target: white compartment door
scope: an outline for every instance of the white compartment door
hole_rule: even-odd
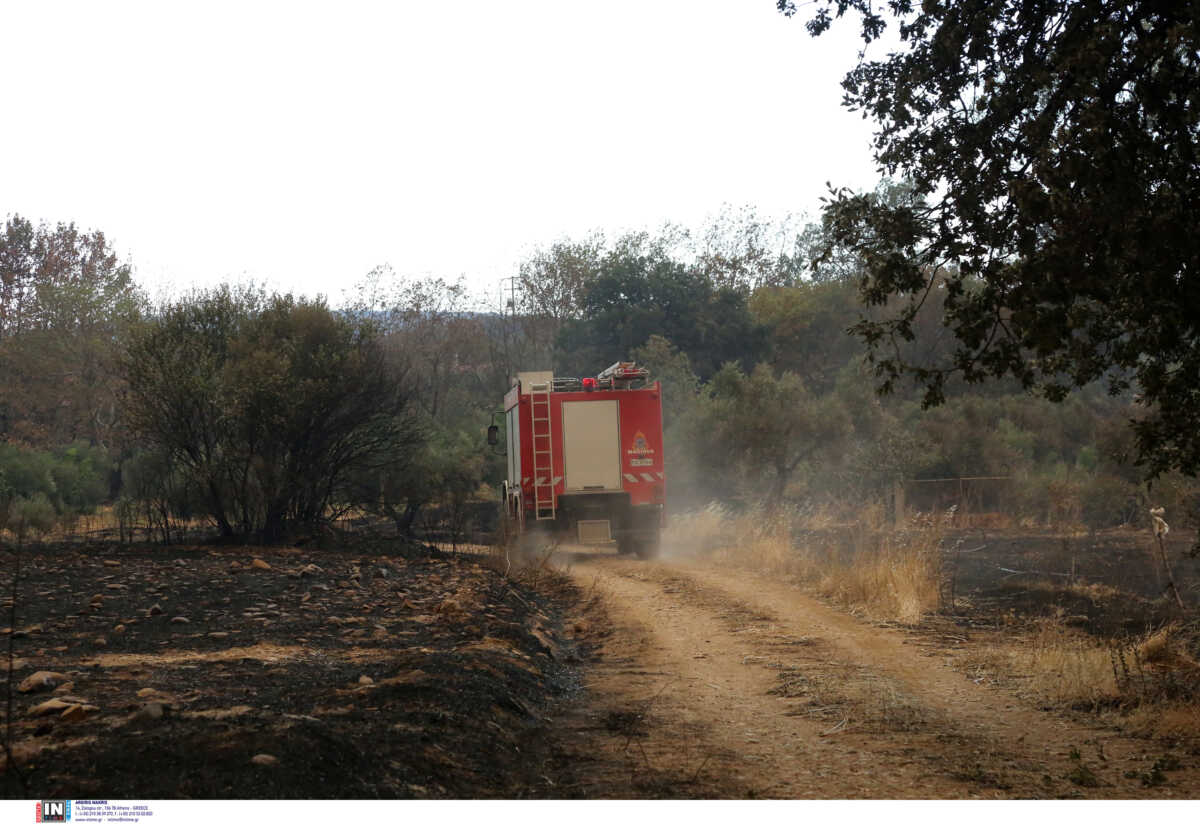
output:
[[[621,490],[618,400],[566,402],[562,404],[565,485],[567,491]]]

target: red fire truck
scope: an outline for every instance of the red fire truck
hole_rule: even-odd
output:
[[[504,400],[508,471],[503,496],[509,534],[519,536],[542,531],[561,541],[588,544],[615,544],[618,551],[648,557],[656,554],[664,520],[665,484],[660,383],[648,381],[648,371],[632,362],[617,362],[593,378],[562,378],[547,372],[520,372]],[[489,442],[498,442],[498,425],[489,430]]]

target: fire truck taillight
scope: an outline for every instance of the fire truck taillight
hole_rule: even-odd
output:
[[[591,392],[595,390],[596,386],[596,378],[582,378],[582,386],[585,392]]]

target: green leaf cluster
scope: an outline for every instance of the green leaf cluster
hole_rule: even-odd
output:
[[[1101,381],[1118,395],[1136,383],[1146,413],[1134,420],[1139,459],[1151,474],[1200,471],[1200,235],[1195,230],[1200,184],[1200,19],[1196,2],[1089,0],[934,0],[875,4],[867,0],[823,0],[811,5],[778,0],[780,10],[789,15],[815,4],[807,29],[816,36],[848,12],[858,14],[864,41],[873,42],[892,26],[902,45],[881,56],[866,50],[844,80],[845,104],[875,121],[874,154],[882,170],[910,182],[908,195],[898,200],[833,188],[823,215],[829,246],[849,248],[862,262],[859,296],[879,311],[856,324],[885,390],[910,375],[923,385],[926,406],[941,403],[954,376],[970,382],[1008,378],[1057,402],[1073,388]],[[934,359],[910,358],[922,310],[934,305],[950,345]]]

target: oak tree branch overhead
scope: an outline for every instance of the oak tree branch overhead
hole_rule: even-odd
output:
[[[1136,386],[1147,413],[1134,422],[1142,462],[1151,475],[1175,468],[1193,474],[1200,468],[1200,240],[1195,230],[1200,200],[1200,170],[1196,150],[1200,119],[1200,3],[1156,2],[965,0],[873,3],[868,0],[777,1],[783,15],[808,14],[807,30],[816,37],[849,13],[857,13],[866,49],[843,81],[844,105],[875,120],[874,156],[884,172],[911,182],[910,196],[892,202],[834,187],[823,212],[833,242],[853,247],[866,263],[859,290],[866,305],[891,309],[866,316],[854,329],[868,343],[883,390],[908,375],[924,386],[926,405],[940,403],[951,374],[971,382],[1007,376],[1052,399],[1062,399],[1070,388],[1103,379],[1115,393]],[[949,357],[938,363],[910,363],[903,355],[918,310],[935,291],[955,344]]]

